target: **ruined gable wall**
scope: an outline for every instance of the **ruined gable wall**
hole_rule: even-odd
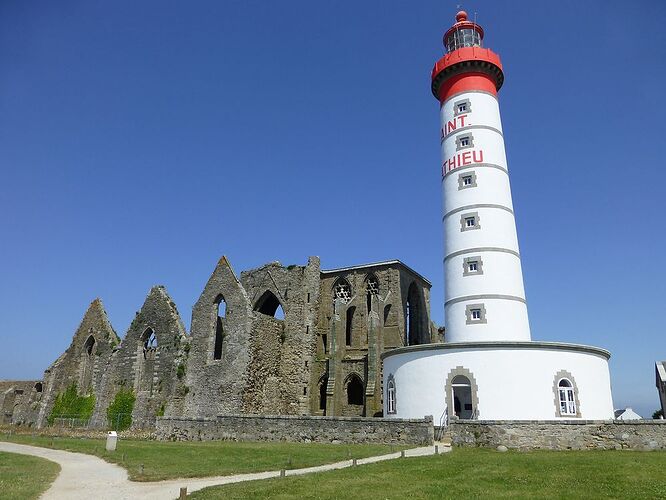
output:
[[[320,263],[318,258],[311,257],[306,266],[282,266],[278,263],[272,263],[241,274],[241,281],[254,309],[258,309],[259,302],[268,290],[278,299],[284,311],[284,319],[280,320],[253,310],[252,315],[250,343],[250,363],[247,370],[243,412],[248,413],[271,414],[310,414],[310,381],[316,346],[315,327],[318,309]]]
[[[93,422],[94,427],[103,428],[108,425],[106,413],[115,396],[120,389],[132,389],[136,397],[132,418],[132,428],[144,428],[153,426],[157,415],[164,413],[166,405],[176,396],[176,389],[179,382],[178,373],[178,366],[185,363],[187,344],[186,332],[175,304],[163,287],[157,286],[151,289],[142,307],[132,322],[124,338],[114,354],[97,395],[97,399]],[[146,347],[146,341],[152,331],[157,341],[156,347]]]
[[[95,299],[88,308],[67,349],[45,372],[44,379],[44,385],[38,420],[38,426],[44,426],[57,396],[72,384],[76,382],[80,394],[96,393],[101,384],[102,376],[109,364],[114,347],[119,344],[120,340],[110,323],[100,299]],[[88,354],[86,344],[92,336],[94,342],[92,350]]]
[[[250,302],[245,291],[236,277],[227,259],[223,257],[218,263],[193,309],[189,354],[186,365],[185,382],[182,392],[182,401],[167,406],[165,415],[169,416],[214,417],[220,414],[241,413],[243,405],[243,392],[249,359],[249,352],[251,316]],[[222,294],[226,303],[226,315],[222,320],[224,335],[220,359],[214,359],[215,338],[217,319],[217,309],[216,300]]]

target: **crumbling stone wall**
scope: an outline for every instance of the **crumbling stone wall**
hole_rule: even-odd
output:
[[[94,394],[96,399],[90,427],[103,429],[108,425],[106,412],[120,389],[131,389],[136,397],[132,415],[133,429],[152,427],[157,416],[212,418],[222,415],[249,414],[378,416],[382,415],[381,352],[404,345],[408,338],[407,324],[417,325],[419,344],[433,339],[429,316],[429,282],[399,261],[394,261],[322,272],[318,257],[310,257],[306,265],[283,266],[276,261],[236,275],[226,257],[220,258],[193,309],[190,336],[186,332],[175,305],[162,286],[153,287],[120,344],[99,299],[92,302],[66,351],[45,372],[42,394],[20,399],[38,410],[32,413],[19,404],[20,411],[8,408],[19,393],[9,392],[0,396],[5,413],[4,420],[36,422],[44,426],[57,396],[75,382],[81,395]],[[406,320],[409,301],[419,306],[411,308],[411,321]]]
[[[104,375],[97,397],[96,405],[92,421],[93,427],[102,428],[107,426],[107,410],[120,389],[131,389],[136,397],[132,415],[132,427],[136,429],[140,428],[153,427],[157,416],[163,415],[167,404],[177,397],[176,392],[181,380],[178,375],[178,367],[186,364],[188,341],[186,332],[175,304],[163,286],[155,286],[150,290],[141,309],[137,313],[120,345],[115,349],[108,369]]]
[[[252,318],[252,311],[249,297],[234,272],[226,257],[222,257],[218,263],[193,309],[191,329],[191,345],[185,374],[184,399],[181,405],[167,405],[166,416],[186,415],[197,417],[213,417],[220,414],[238,413],[243,406],[243,391],[246,386],[247,367],[250,361],[250,342]],[[224,303],[224,316],[217,315]],[[216,352],[216,337],[219,342],[219,348]]]
[[[310,380],[315,348],[315,322],[318,304],[320,263],[318,258],[311,257],[306,266],[282,266],[278,263],[272,263],[241,274],[241,282],[251,301],[253,311],[251,330],[251,360],[247,370],[243,413],[278,414],[308,414],[310,404]],[[278,300],[284,312],[284,318],[280,319],[269,315],[270,311],[262,308],[262,301],[266,294]]]
[[[30,381],[0,381],[0,423],[20,425],[32,425],[37,421],[39,410],[40,402],[43,395],[43,382],[38,380]]]
[[[76,384],[81,395],[94,394],[99,390],[103,374],[107,371],[113,350],[121,342],[109,321],[101,301],[98,297],[91,303],[73,337],[71,344],[67,349],[45,372],[43,382],[43,391],[37,421],[39,427],[44,426],[57,396],[72,384]]]

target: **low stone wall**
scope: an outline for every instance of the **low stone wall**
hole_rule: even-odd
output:
[[[168,417],[158,417],[155,434],[158,440],[213,440],[258,441],[313,442],[324,443],[379,443],[409,445],[425,445],[432,444],[434,440],[434,430],[432,416],[421,419],[397,419],[350,417],[284,416],[226,415],[211,419],[192,419]]]
[[[666,420],[612,421],[571,420],[561,421],[481,421],[460,420],[451,422],[444,432],[450,433],[453,446],[491,447],[504,446],[510,449],[548,449],[552,450],[617,449],[649,450],[666,449]]]

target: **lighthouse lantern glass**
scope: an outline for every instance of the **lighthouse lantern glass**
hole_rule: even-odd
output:
[[[464,47],[481,47],[481,35],[476,29],[470,28],[461,28],[453,31],[446,39],[446,46],[448,53]]]

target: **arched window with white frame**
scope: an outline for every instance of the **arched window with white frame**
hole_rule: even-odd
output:
[[[553,385],[554,400],[556,411],[556,416],[566,418],[581,418],[581,413],[578,389],[574,378],[571,373],[565,370],[561,370],[555,374]]]
[[[567,415],[576,416],[576,407],[573,387],[570,381],[563,377],[558,384],[560,415]]]
[[[396,414],[397,410],[396,409],[396,392],[395,381],[393,375],[389,375],[387,385],[387,414]]]

